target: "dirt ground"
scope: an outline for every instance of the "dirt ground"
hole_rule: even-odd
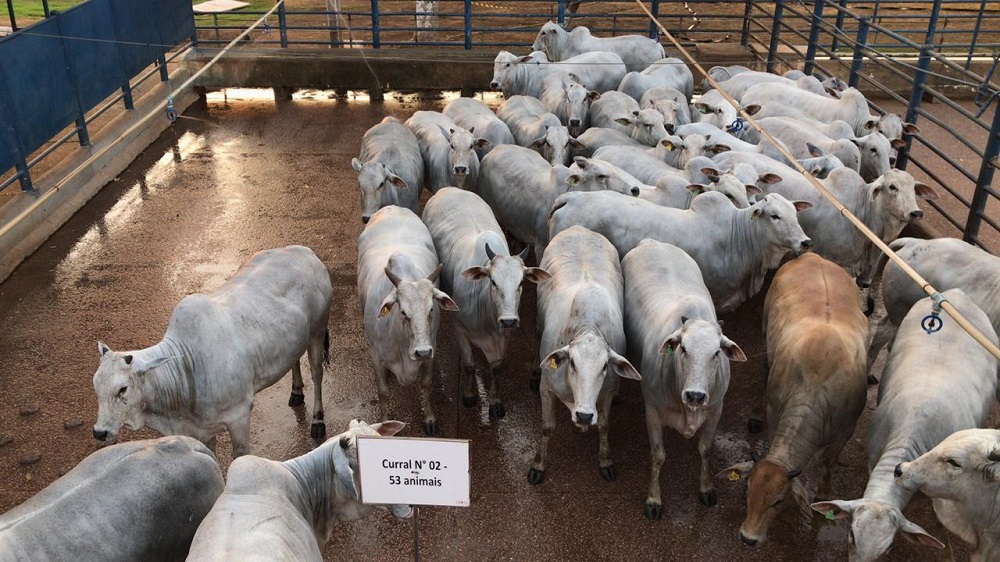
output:
[[[376,419],[377,401],[355,290],[356,240],[362,228],[355,176],[349,165],[364,131],[387,114],[404,118],[417,109],[439,109],[443,102],[391,96],[381,105],[359,99],[331,99],[329,92],[304,92],[281,104],[230,91],[192,109],[0,286],[0,356],[0,442],[13,439],[0,447],[0,511],[6,511],[33,495],[99,446],[89,433],[97,413],[91,378],[97,364],[97,339],[120,351],[157,343],[176,301],[192,292],[212,290],[257,250],[293,243],[311,246],[328,266],[336,288],[330,324],[332,361],[324,379],[325,412],[330,435],[339,431],[353,418]],[[595,432],[579,433],[560,415],[545,483],[532,487],[525,477],[539,431],[539,400],[528,388],[528,373],[536,361],[534,289],[528,285],[522,299],[522,325],[513,340],[501,391],[509,414],[491,425],[484,402],[472,409],[462,408],[458,388],[458,360],[446,314],[438,342],[434,403],[445,436],[471,440],[472,507],[421,509],[419,549],[426,560],[631,560],[641,558],[727,560],[840,560],[846,556],[846,527],[788,509],[772,525],[769,542],[755,551],[740,544],[736,532],[745,514],[745,483],[717,482],[719,506],[707,509],[697,499],[697,454],[693,444],[667,431],[668,460],[662,475],[666,513],[660,522],[645,521],[642,510],[648,483],[648,447],[638,383],[623,381],[622,400],[612,411],[611,442],[620,477],[615,483],[604,482],[597,473]],[[724,319],[726,332],[751,359],[735,367],[711,463],[716,470],[749,458],[750,448],[766,449],[760,437],[748,435],[745,421],[764,390],[764,345],[759,333],[762,294]],[[305,453],[317,444],[307,436],[311,407],[288,409],[289,378],[258,394],[252,421],[252,453],[282,460]],[[325,551],[326,560],[408,560],[413,554],[413,526],[384,514],[338,527]],[[873,389],[865,415],[835,474],[834,491],[841,498],[858,498],[864,489],[866,423],[875,402]],[[392,416],[409,423],[405,435],[422,435],[415,388],[393,389]],[[935,535],[954,544],[958,561],[966,556],[933,517],[927,501],[913,500],[907,514]],[[887,560],[934,559],[939,555],[898,540]],[[221,438],[219,461],[225,469],[231,460],[228,440]],[[153,437],[154,431],[123,431],[122,440]]]

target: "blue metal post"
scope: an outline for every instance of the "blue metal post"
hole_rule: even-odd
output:
[[[134,109],[134,106],[132,92],[130,83],[126,81],[126,82],[121,88],[123,96],[124,106],[128,111]]]
[[[14,10],[12,0],[7,0],[8,14],[11,25],[12,31],[17,31],[18,29]]]
[[[767,72],[771,73],[775,73],[776,57],[779,40],[779,36],[782,19],[784,3],[783,0],[776,0],[775,3],[772,29],[768,53],[767,68]]]
[[[45,18],[47,18],[51,17],[51,11],[48,2],[48,0],[42,0],[43,12]]]
[[[649,29],[649,38],[656,40],[659,38],[659,30],[656,24],[658,20],[660,1],[658,0],[652,0],[651,8],[651,12],[654,20],[650,22]]]
[[[557,9],[557,22],[561,25],[565,25],[566,0],[558,0]]]
[[[936,28],[939,18],[941,8],[942,0],[935,0],[932,9],[928,22],[927,32],[924,45],[934,46],[934,38],[936,34]]]
[[[86,147],[91,145],[87,128],[86,115],[86,108],[81,104],[78,85],[82,77],[76,75],[72,66],[67,64],[67,68],[69,75],[69,86],[73,93],[73,97],[77,107],[76,128],[80,145]],[[66,41],[63,37],[61,26],[61,14],[57,13],[56,17],[60,38],[60,43],[64,56],[64,61],[68,60],[65,54],[72,48],[66,45]]]
[[[986,4],[986,0],[982,0],[974,28],[969,47],[969,52],[964,69],[969,70],[978,39],[985,10]]]
[[[859,82],[859,76],[864,58],[864,51],[867,47],[869,28],[870,30],[870,19],[866,17],[861,17],[858,21],[858,28],[853,55],[853,59],[848,82],[848,86],[856,88]]]
[[[987,190],[992,182],[995,170],[997,157],[1000,152],[1000,111],[994,106],[994,117],[979,173],[974,194],[970,206],[970,212],[963,235],[963,240],[975,244],[989,195]]]
[[[745,0],[745,6],[743,23],[741,37],[741,44],[744,48],[749,46],[750,25],[750,20],[754,3],[754,0]]]
[[[287,24],[286,19],[285,3],[281,1],[278,7],[279,33],[280,37],[280,44],[281,48],[287,48],[288,46]]]
[[[910,123],[917,124],[918,110],[921,103],[928,74],[928,70],[930,63],[930,52],[933,48],[929,45],[925,45],[921,47],[917,67],[917,72],[914,78],[912,91],[904,121]],[[911,145],[912,139],[911,135],[904,135],[906,144],[905,150],[899,151],[895,167],[901,170],[905,170],[908,160],[908,156]]]
[[[34,190],[30,175],[29,169],[24,158],[19,155],[17,162],[15,164],[15,168],[18,175],[19,184],[20,184],[22,192],[30,192]]]
[[[831,46],[831,51],[836,52],[839,47],[839,36],[843,31],[843,27],[847,6],[847,0],[840,0],[838,5],[839,9],[837,10],[836,23],[835,22],[836,31],[833,35]]]
[[[819,38],[820,26],[823,16],[823,10],[825,6],[825,0],[813,0],[814,6],[812,21],[810,29],[809,38],[805,60],[804,71],[805,75],[812,75],[814,66],[817,44]]]
[[[157,57],[156,61],[157,63],[161,81],[166,82],[169,78],[167,64],[165,56],[165,53],[161,52],[161,54]]]
[[[465,50],[472,50],[472,4],[471,0],[464,0],[464,32]]]
[[[380,39],[379,16],[378,0],[371,0],[372,18],[372,47],[376,49],[380,48]]]

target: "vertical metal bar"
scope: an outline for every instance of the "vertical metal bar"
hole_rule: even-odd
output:
[[[848,82],[848,86],[856,88],[859,82],[859,76],[864,58],[864,51],[867,47],[869,28],[870,30],[870,19],[866,17],[861,17],[858,21],[858,29],[853,54],[853,59]]]
[[[161,52],[156,59],[156,63],[157,63],[161,81],[165,82],[169,79],[166,58],[165,53]]]
[[[997,156],[1000,151],[1000,111],[994,107],[994,117],[979,173],[974,194],[970,206],[970,212],[963,235],[963,240],[970,243],[976,242],[988,198],[987,188],[991,185],[995,170]]]
[[[847,8],[847,0],[839,0],[835,26],[837,32],[833,34],[833,38],[831,44],[831,51],[836,52],[839,47],[839,37],[843,32],[843,26]]]
[[[558,0],[557,7],[557,23],[564,27],[565,24],[566,0]]]
[[[982,0],[974,28],[969,47],[969,51],[964,68],[969,71],[971,63],[976,47],[986,6],[986,0]]]
[[[378,0],[371,0],[372,18],[372,47],[376,49],[380,48],[380,39],[379,16],[379,9]]]
[[[784,0],[775,0],[773,22],[772,26],[770,42],[768,51],[767,72],[771,73],[775,73],[776,59],[777,50],[779,42],[779,36],[782,19],[784,4]]]
[[[79,83],[81,79],[77,74],[67,55],[71,48],[67,45],[62,33],[61,22],[61,14],[57,13],[56,17],[59,40],[63,55],[63,62],[66,66],[67,73],[69,78],[69,84],[77,110],[77,116],[75,120],[77,133],[80,145],[86,147],[91,145],[87,128],[86,117],[86,112],[84,106],[81,102],[79,91]]]
[[[934,40],[936,33],[936,29],[939,18],[941,8],[942,0],[935,0],[932,9],[928,22],[927,32],[924,44],[934,46],[935,42]]]
[[[14,10],[12,0],[7,0],[8,14],[11,25],[12,31],[17,31],[18,29]]]
[[[930,52],[932,49],[932,45],[925,45],[921,47],[917,67],[917,72],[914,77],[914,82],[904,122],[917,124],[918,110],[921,103],[927,78],[930,61]],[[905,170],[912,141],[912,136],[908,135],[904,135],[906,145],[905,149],[899,152],[897,157],[896,168],[901,170]]]
[[[124,106],[126,110],[130,110],[134,109],[133,97],[130,83],[126,82],[121,88],[123,96]]]
[[[17,162],[15,164],[15,169],[18,174],[18,179],[22,192],[30,192],[34,190],[30,175],[30,172],[26,161],[19,153]]]
[[[750,20],[754,4],[754,0],[745,0],[744,17],[741,38],[741,44],[744,48],[749,46],[750,25]]]
[[[288,37],[285,4],[282,0],[277,0],[280,2],[278,6],[279,33],[280,37],[280,44],[281,48],[288,48]]]
[[[659,12],[660,0],[652,0],[651,11],[653,18],[649,25],[649,36],[651,39],[658,40],[659,36],[659,30],[656,24],[658,20]]]
[[[48,2],[48,0],[42,0],[43,12],[46,19],[50,17],[51,17],[51,11]]]
[[[823,12],[825,5],[825,0],[813,0],[814,5],[804,68],[804,72],[807,76],[812,74],[815,62],[815,58],[821,23],[823,18]]]
[[[472,50],[472,4],[471,0],[464,0],[464,28],[465,50]]]

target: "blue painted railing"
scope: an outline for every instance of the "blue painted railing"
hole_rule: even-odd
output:
[[[15,168],[16,173],[1,184],[0,189],[19,179],[23,191],[32,189],[30,168],[39,159],[28,160],[31,155],[69,126],[74,128],[63,140],[76,135],[82,145],[90,145],[87,123],[94,116],[87,113],[120,89],[120,100],[131,110],[131,80],[152,64],[157,64],[161,79],[166,80],[166,53],[195,33],[191,0],[89,0],[0,39],[0,173]]]

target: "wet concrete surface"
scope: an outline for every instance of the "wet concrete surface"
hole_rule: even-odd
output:
[[[358,154],[362,133],[388,113],[404,119],[417,109],[439,109],[443,102],[388,99],[384,104],[332,99],[323,91],[278,104],[269,99],[215,99],[194,107],[0,286],[0,513],[35,494],[99,446],[90,434],[97,407],[91,381],[98,362],[97,339],[117,350],[142,348],[160,340],[174,305],[186,294],[214,289],[256,251],[296,242],[313,248],[330,270],[336,292],[330,322],[332,360],[323,380],[328,435],[340,432],[351,418],[377,419],[378,405],[355,287],[357,237],[362,229],[355,177],[349,161]],[[745,482],[717,481],[719,504],[711,509],[698,503],[698,458],[695,445],[668,430],[665,442],[668,458],[661,475],[665,513],[662,521],[645,521],[643,508],[648,486],[648,447],[639,384],[623,380],[620,402],[612,408],[610,440],[620,479],[608,484],[597,474],[597,431],[582,433],[573,427],[561,405],[544,484],[532,487],[525,478],[540,429],[540,402],[527,383],[532,366],[537,364],[534,287],[527,283],[522,299],[522,326],[512,340],[501,389],[508,416],[491,424],[484,397],[474,409],[460,406],[458,358],[447,313],[439,336],[433,401],[444,436],[471,440],[472,506],[420,509],[420,556],[426,560],[820,560],[846,560],[847,525],[804,517],[791,506],[772,525],[768,542],[755,551],[741,544],[736,533],[745,513]],[[749,362],[735,365],[711,463],[716,471],[749,458],[750,447],[766,450],[761,437],[748,435],[745,422],[764,392],[764,344],[760,335],[762,294],[726,317],[724,331],[748,354]],[[305,453],[318,444],[308,437],[312,403],[295,409],[285,406],[291,383],[288,377],[258,395],[252,419],[251,453],[282,460]],[[337,527],[324,552],[327,560],[408,560],[413,554],[413,523],[396,521],[387,513]],[[872,389],[868,408],[834,475],[834,494],[842,499],[861,496],[867,477],[864,442],[876,392]],[[392,417],[410,423],[402,435],[422,436],[417,389],[393,386]],[[906,514],[944,542],[959,543],[936,522],[925,498],[913,500]],[[933,560],[942,555],[898,540],[886,561]],[[227,437],[220,437],[219,460],[225,470],[232,458]],[[149,429],[121,432],[123,441],[156,436]],[[34,453],[42,456],[35,464],[18,463]],[[963,549],[956,547],[956,560],[967,559]],[[814,470],[804,473],[815,490]],[[34,404],[40,410],[22,416]]]

